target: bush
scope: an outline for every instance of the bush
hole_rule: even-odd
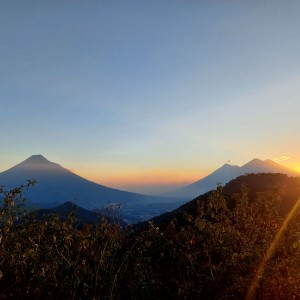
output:
[[[245,296],[267,251],[283,221],[282,217],[277,214],[281,192],[271,191],[258,193],[255,199],[250,201],[248,188],[242,186],[240,192],[232,196],[230,209],[220,187],[211,193],[205,201],[198,201],[194,213],[186,213],[182,225],[175,219],[170,220],[165,226],[160,228],[151,222],[142,230],[122,229],[118,222],[112,223],[103,215],[100,222],[94,226],[85,225],[79,231],[74,225],[76,221],[74,211],[70,211],[65,221],[54,215],[43,219],[36,219],[34,213],[27,211],[26,200],[22,196],[22,191],[32,186],[33,182],[29,181],[27,185],[6,192],[1,189],[2,201],[0,212],[0,298],[87,299],[240,299]],[[299,286],[300,230],[299,217],[295,216],[286,229],[283,237],[272,255],[266,262],[266,268],[261,279],[255,282],[258,286],[256,294],[256,299],[284,299],[300,293]]]

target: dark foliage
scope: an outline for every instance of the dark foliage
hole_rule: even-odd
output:
[[[168,299],[244,299],[248,294],[247,299],[292,299],[300,296],[300,264],[300,229],[299,212],[296,211],[285,228],[281,229],[285,216],[280,212],[286,195],[294,195],[294,191],[288,191],[289,178],[277,175],[273,178],[263,175],[248,175],[215,190],[187,204],[171,214],[166,215],[158,221],[154,219],[136,230],[129,228],[123,230],[118,222],[111,223],[103,214],[96,226],[85,225],[79,230],[74,227],[75,217],[73,209],[64,220],[54,215],[48,218],[38,219],[27,211],[21,190],[28,188],[32,183],[7,192],[1,190],[3,202],[0,211],[0,299],[28,299]],[[14,222],[21,218],[23,222],[18,223]],[[295,189],[300,187],[295,182]],[[263,265],[263,272],[259,273]]]

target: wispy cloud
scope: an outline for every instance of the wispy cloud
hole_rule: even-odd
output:
[[[276,161],[274,162],[279,162],[288,160],[292,159],[290,157],[283,155],[278,157],[272,160]]]

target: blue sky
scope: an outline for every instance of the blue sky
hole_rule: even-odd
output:
[[[11,1],[0,2],[0,133],[1,137],[0,160],[0,172],[33,154],[41,154],[85,177],[106,185],[143,192],[159,191],[199,179],[228,161],[239,166],[255,157],[274,159],[284,155],[290,159],[281,162],[300,171],[299,113],[300,109],[300,44],[299,39],[300,17],[300,1],[98,1]]]

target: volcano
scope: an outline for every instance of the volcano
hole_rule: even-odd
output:
[[[102,208],[112,203],[117,204],[121,204],[123,214],[130,219],[128,222],[133,222],[142,220],[174,208],[181,203],[171,197],[163,197],[146,195],[119,190],[95,183],[73,173],[56,163],[51,162],[41,155],[33,155],[24,161],[5,171],[0,174],[0,186],[4,186],[5,191],[26,183],[29,180],[33,179],[37,181],[36,185],[25,192],[25,196],[29,199],[30,203],[42,208],[52,208],[68,201],[72,201],[79,206],[90,210],[98,208]]]

